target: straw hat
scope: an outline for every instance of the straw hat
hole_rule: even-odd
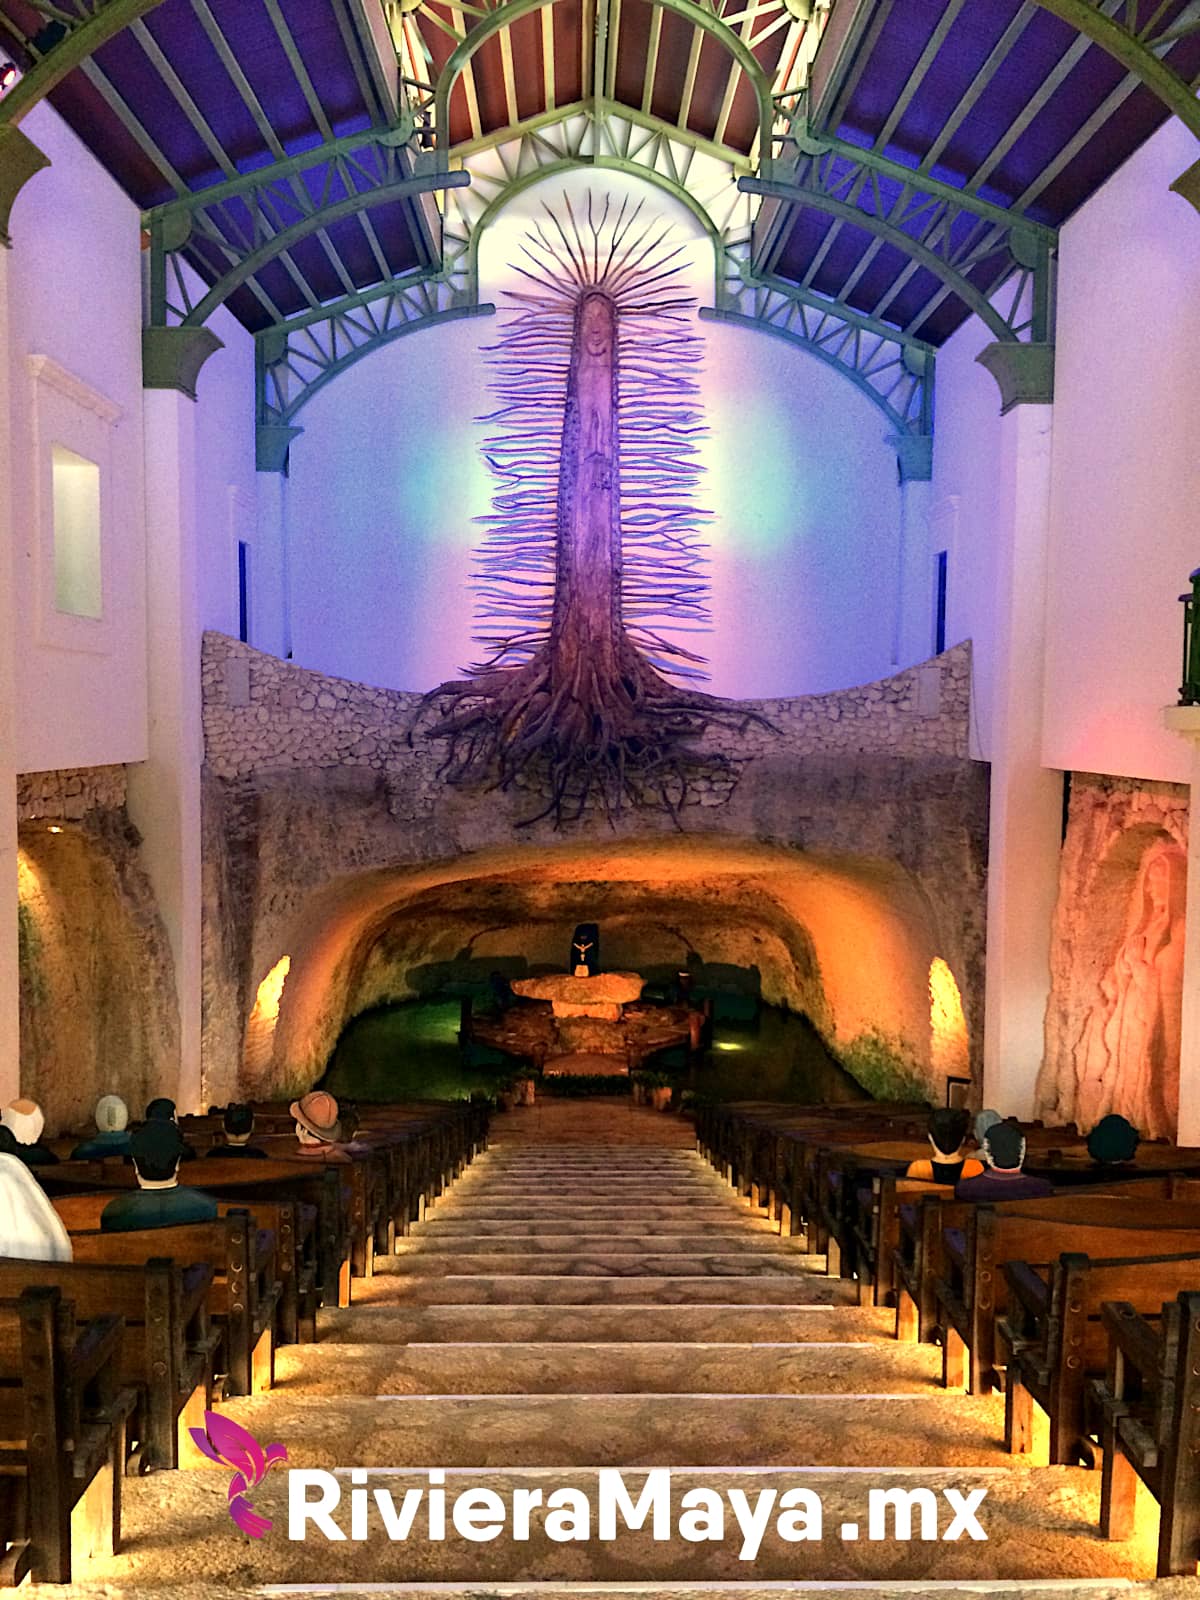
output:
[[[338,1103],[334,1097],[325,1091],[313,1090],[290,1105],[290,1115],[314,1137],[323,1142],[336,1143],[342,1138]]]

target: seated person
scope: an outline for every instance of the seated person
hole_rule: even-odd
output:
[[[1126,1118],[1118,1114],[1108,1114],[1090,1131],[1086,1142],[1089,1155],[1098,1168],[1117,1170],[1126,1170],[1133,1165],[1140,1139],[1139,1133]]]
[[[346,1161],[350,1159],[342,1147],[343,1135],[337,1099],[325,1091],[313,1090],[289,1107],[295,1122],[295,1130],[298,1143],[297,1154],[309,1159],[333,1161]]]
[[[230,1103],[224,1110],[222,1119],[226,1143],[214,1145],[206,1152],[206,1157],[267,1159],[267,1152],[260,1147],[250,1144],[255,1122],[253,1108],[244,1103]]]
[[[992,1109],[984,1109],[977,1113],[974,1119],[974,1132],[976,1144],[981,1148],[988,1130],[1003,1120],[998,1112]]]
[[[945,1107],[933,1110],[929,1118],[928,1138],[933,1154],[931,1159],[912,1161],[905,1174],[907,1178],[949,1184],[982,1174],[984,1170],[982,1163],[973,1157],[964,1157],[963,1146],[971,1126],[970,1114],[966,1109]]]
[[[147,1122],[166,1122],[178,1128],[178,1122],[175,1102],[168,1097],[157,1097],[147,1104],[145,1116]],[[187,1161],[196,1159],[197,1153],[194,1147],[183,1138],[181,1132],[182,1154],[181,1159]]]
[[[27,1099],[18,1099],[5,1108],[0,1115],[0,1121],[11,1133],[16,1143],[15,1154],[29,1167],[58,1164],[58,1156],[40,1141],[44,1127],[44,1115],[37,1102]]]
[[[1012,1118],[991,1126],[985,1134],[981,1155],[989,1170],[978,1176],[962,1179],[955,1185],[955,1199],[967,1201],[988,1202],[1049,1197],[1054,1193],[1052,1185],[1044,1179],[1024,1174],[1022,1166],[1025,1157],[1026,1141],[1018,1123]]]
[[[107,1157],[128,1155],[131,1135],[128,1129],[128,1107],[120,1096],[106,1093],[97,1103],[95,1113],[97,1133],[78,1145],[71,1153],[71,1160],[98,1160]]]
[[[24,1163],[12,1154],[0,1153],[0,1254],[9,1259],[54,1262],[71,1262],[72,1248],[67,1231],[42,1188]]]
[[[125,1231],[211,1221],[218,1216],[217,1202],[201,1190],[178,1185],[178,1170],[183,1154],[183,1138],[176,1124],[164,1119],[149,1120],[131,1136],[131,1154],[139,1187],[137,1191],[120,1194],[107,1205],[101,1215],[100,1225],[103,1231]]]

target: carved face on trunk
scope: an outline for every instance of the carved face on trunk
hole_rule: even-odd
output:
[[[605,293],[591,293],[586,296],[581,307],[581,342],[587,355],[597,358],[607,358],[612,354],[614,322],[612,302]]]

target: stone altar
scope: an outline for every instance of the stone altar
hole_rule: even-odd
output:
[[[558,1019],[585,1017],[608,1022],[619,1022],[624,1005],[640,999],[645,982],[637,973],[607,972],[592,976],[558,974],[514,981],[511,985],[514,992],[522,998],[552,1002],[552,1015]]]

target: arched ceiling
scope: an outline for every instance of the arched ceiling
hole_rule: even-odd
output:
[[[712,231],[725,258],[712,309],[811,347],[874,394],[901,435],[928,434],[933,351],[972,313],[985,315],[999,344],[1050,347],[1056,229],[1173,110],[1200,136],[1200,7],[1195,0],[832,0],[692,0],[72,0],[0,0],[0,45],[26,74],[0,101],[0,212],[38,162],[13,126],[43,92],[145,211],[152,264],[147,382],[178,385],[213,346],[201,324],[219,302],[260,338],[260,417],[281,458],[310,368],[322,379],[382,339],[476,309],[469,280],[444,269],[442,227],[453,186],[471,183],[481,157],[495,153],[514,184],[553,147],[555,159],[648,167],[647,138],[657,178],[687,195],[690,152],[724,164],[728,188],[751,198],[752,230],[714,218]],[[1200,206],[1200,162],[1176,186]]]

